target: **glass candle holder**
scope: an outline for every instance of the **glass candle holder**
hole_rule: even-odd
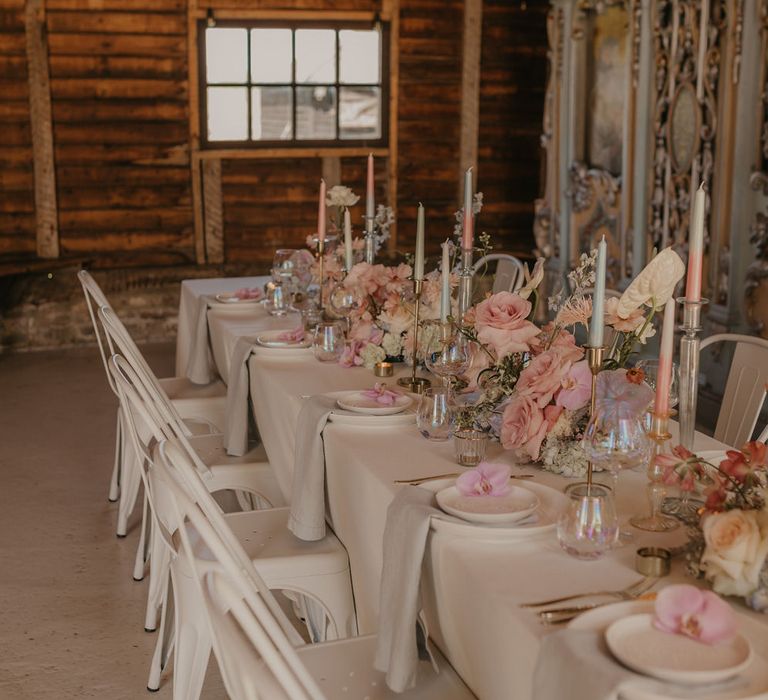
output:
[[[480,463],[485,458],[489,437],[488,433],[482,431],[471,429],[459,429],[454,431],[454,443],[456,459],[457,463],[463,466],[473,467]]]
[[[597,559],[601,557],[614,546],[618,528],[618,519],[616,514],[612,489],[601,484],[576,483],[567,487],[565,493],[569,501],[557,524],[558,540],[562,549],[575,558],[589,560]]]

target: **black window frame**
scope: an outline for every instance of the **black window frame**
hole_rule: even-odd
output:
[[[200,145],[203,150],[236,149],[241,150],[323,148],[339,149],[387,148],[389,139],[389,110],[390,84],[389,61],[389,22],[336,21],[319,19],[294,21],[288,20],[217,20],[213,27],[204,19],[198,22],[198,59],[200,132]],[[207,83],[206,29],[210,28],[234,28],[244,29],[248,31],[247,83]],[[290,29],[292,33],[292,83],[260,83],[251,81],[251,30],[260,28]],[[336,61],[335,82],[296,83],[295,34],[297,29],[319,29],[334,30],[336,38]],[[340,50],[339,31],[346,30],[380,30],[380,83],[340,83]],[[252,102],[251,91],[252,87],[290,87],[292,91],[292,139],[253,140],[251,136]],[[248,138],[244,140],[208,140],[207,87],[243,87],[247,88]],[[298,139],[296,117],[297,112],[296,87],[332,86],[336,92],[336,139]],[[380,115],[381,135],[376,139],[358,139],[340,138],[341,88],[351,88],[355,87],[378,87],[381,91]]]

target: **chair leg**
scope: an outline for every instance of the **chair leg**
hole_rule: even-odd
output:
[[[145,493],[143,499],[142,519],[140,532],[134,566],[133,577],[135,581],[139,581],[143,580],[146,566],[149,560],[149,545],[151,537],[152,524],[151,521],[151,514],[149,511],[149,502],[147,494]]]
[[[108,498],[109,502],[117,502],[119,498],[120,465],[123,451],[122,446],[123,439],[122,420],[122,409],[118,408],[116,425],[115,458],[110,483]]]
[[[173,624],[169,624],[169,619],[173,619],[172,598],[168,584],[169,574],[166,570],[164,587],[167,593],[162,607],[159,630],[154,653],[151,661],[147,689],[153,692],[159,690],[161,675],[164,670],[173,651],[175,641],[173,631]]]
[[[118,507],[117,532],[117,537],[126,537],[128,520],[135,507],[141,483],[140,466],[136,462],[137,456],[129,443],[126,443],[122,462],[120,492],[120,498]]]
[[[211,650],[211,640],[203,602],[197,589],[197,583],[192,579],[183,575],[173,576],[174,595],[175,641],[173,680],[173,700],[199,700],[206,673]]]
[[[168,582],[170,559],[170,554],[153,526],[151,536],[149,583],[144,627],[147,632],[153,632],[157,626],[158,613],[163,609],[168,597]]]

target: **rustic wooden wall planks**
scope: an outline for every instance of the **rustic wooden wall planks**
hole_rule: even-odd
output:
[[[196,0],[191,13],[188,0],[45,0],[60,252],[63,259],[90,259],[105,267],[188,264],[202,261],[267,265],[276,244],[300,245],[315,228],[317,183],[323,171],[321,155],[338,160],[341,181],[362,194],[364,189],[364,154],[317,153],[317,157],[289,157],[274,152],[259,160],[242,159],[240,153],[214,154],[220,161],[220,189],[203,153],[194,157],[194,115],[191,109],[190,25],[210,7],[227,15],[325,11],[363,17],[397,10],[396,0]],[[401,251],[409,250],[415,226],[415,205],[422,199],[428,208],[430,250],[451,233],[454,213],[460,203],[456,181],[462,164],[462,68],[464,0],[400,0],[396,36],[397,51],[391,57],[396,113],[392,114],[391,157],[377,157],[377,200],[387,203],[396,195]],[[480,226],[500,238],[500,246],[525,254],[531,249],[532,203],[538,188],[538,147],[545,69],[544,2],[529,0],[527,12],[506,0],[483,0],[477,155],[480,188],[486,195]],[[33,259],[36,253],[34,189],[23,0],[0,0],[0,120],[4,137],[0,145],[0,260]],[[218,191],[221,197],[220,220],[201,216],[204,199],[210,213]],[[355,228],[360,229],[362,210],[360,205],[352,212]],[[195,238],[195,216],[200,215],[200,238]]]

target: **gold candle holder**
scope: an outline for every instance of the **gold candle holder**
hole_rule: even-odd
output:
[[[325,243],[324,239],[318,239],[318,247],[317,245],[319,260],[319,308],[322,314],[324,311],[323,291],[324,285],[324,255]]]
[[[639,529],[654,532],[666,532],[676,529],[679,525],[678,521],[661,513],[661,507],[666,491],[663,482],[663,467],[658,463],[657,456],[664,451],[664,446],[672,437],[668,429],[669,413],[661,413],[651,412],[651,430],[647,433],[653,444],[648,469],[648,479],[647,492],[650,505],[650,516],[634,516],[630,518],[630,524]]]
[[[586,358],[592,375],[591,382],[590,415],[590,419],[594,417],[596,402],[596,387],[597,377],[601,369],[605,351],[605,346],[596,347],[586,346]],[[587,466],[587,484],[591,487],[593,480],[593,465],[591,459]]]
[[[410,377],[402,377],[397,380],[398,385],[413,393],[421,393],[432,384],[428,379],[416,376],[418,357],[418,340],[420,309],[420,303],[423,281],[420,279],[413,279],[414,291],[414,315],[413,338],[412,369],[412,373]]]
[[[393,364],[390,362],[386,362],[382,361],[375,364],[374,367],[374,375],[378,377],[389,377],[393,376],[394,370]]]

